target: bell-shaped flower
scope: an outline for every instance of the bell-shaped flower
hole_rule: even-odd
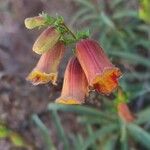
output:
[[[123,121],[128,122],[126,123],[133,122],[135,118],[131,111],[129,109],[127,104],[122,102],[123,103],[119,103],[117,106],[118,114],[119,115],[122,120],[123,118]]]
[[[33,51],[37,53],[38,54],[42,54],[48,51],[54,47],[54,46],[58,41],[60,37],[60,33],[57,31],[55,27],[50,27],[46,29],[45,29],[37,39],[34,44],[33,47]]]
[[[51,81],[53,83],[51,84],[56,84],[58,72],[58,68],[62,57],[63,57],[65,50],[64,44],[62,42],[58,42],[54,47],[47,52],[45,53],[40,57],[39,61],[36,66],[30,74],[28,75],[27,80],[31,82],[34,85],[43,84],[47,83]]]
[[[109,94],[117,88],[118,84],[118,79],[121,75],[121,73],[120,69],[114,66],[110,61],[106,55],[103,50],[98,43],[98,42],[95,41],[90,39],[82,39],[84,40],[80,40],[76,45],[76,54],[81,66],[85,73],[89,84],[91,86],[99,92],[107,95]]]
[[[84,103],[86,94],[87,94],[88,90],[88,85],[86,77],[76,57],[72,57],[69,62],[66,69],[64,77],[62,92],[60,97],[56,99],[56,103],[69,104],[79,104]]]
[[[36,16],[34,17],[26,18],[24,22],[26,27],[26,28],[31,29],[35,29],[33,28],[44,26],[46,23],[46,19],[44,17],[40,16]]]

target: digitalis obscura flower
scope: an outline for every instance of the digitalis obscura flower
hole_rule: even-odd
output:
[[[39,37],[38,37],[33,46],[33,51],[37,53],[38,54],[42,54],[48,51],[53,48],[56,43],[57,43],[59,38],[60,38],[60,33],[54,28],[56,27],[49,27],[43,31]]]
[[[45,25],[46,21],[46,20],[44,17],[40,16],[36,16],[34,17],[26,18],[24,22],[26,27],[26,28],[31,29]]]
[[[42,55],[39,60],[39,61],[36,66],[30,74],[28,75],[27,80],[28,80],[34,85],[43,84],[47,83],[51,81],[54,84],[56,84],[58,71],[59,64],[64,54],[65,50],[64,44],[62,42],[58,42],[54,47],[47,52]]]
[[[130,123],[128,122],[133,122],[135,118],[134,116],[129,109],[127,104],[122,102],[123,103],[119,103],[117,107],[118,113],[118,114],[122,120],[123,119],[125,122]]]
[[[118,87],[118,79],[121,75],[121,73],[120,69],[114,66],[110,61],[106,55],[103,50],[98,43],[98,42],[95,41],[90,39],[81,39],[76,45],[76,54],[81,66],[85,73],[88,80],[89,85],[91,86],[99,92],[107,95],[111,93],[113,91]]]
[[[79,104],[84,103],[86,94],[87,94],[88,86],[87,80],[85,75],[76,57],[72,57],[69,62],[68,64],[65,72],[63,86],[61,95],[57,100],[56,98],[56,103],[69,104]]]

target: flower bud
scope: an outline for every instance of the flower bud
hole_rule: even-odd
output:
[[[64,44],[62,42],[58,42],[54,47],[47,52],[42,55],[39,60],[39,61],[36,66],[30,74],[28,75],[27,80],[32,81],[30,82],[34,85],[42,84],[45,84],[51,81],[53,83],[51,84],[56,84],[58,71],[59,64],[64,54],[65,50]]]
[[[118,114],[122,120],[123,119],[125,122],[130,123],[128,122],[133,122],[135,118],[131,112],[130,111],[126,103],[119,103],[117,107],[118,111]]]
[[[61,95],[57,100],[56,98],[56,103],[69,104],[80,104],[84,102],[85,101],[84,99],[87,93],[88,88],[87,90],[88,85],[87,80],[83,71],[76,57],[72,57],[69,62],[68,64],[65,72],[63,86]]]
[[[54,27],[50,27],[48,28],[42,32],[40,36],[38,37],[33,46],[33,51],[37,53],[38,54],[42,54],[53,48],[53,46],[57,43],[59,38],[60,38],[60,34]]]
[[[89,39],[83,39],[76,44],[76,51],[77,57],[81,65],[82,69],[83,69],[88,80],[89,85],[91,86],[99,92],[107,95],[109,94],[118,87],[118,79],[121,75],[121,73],[120,69],[116,67],[111,63],[101,47],[100,46],[96,41]]]
[[[46,21],[42,16],[36,16],[34,17],[26,18],[24,22],[26,27],[26,28],[31,29],[45,25]]]

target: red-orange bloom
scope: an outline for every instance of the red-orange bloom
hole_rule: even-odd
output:
[[[89,39],[82,39],[84,40],[80,40],[76,45],[76,51],[77,57],[81,65],[81,66],[85,73],[88,80],[90,86],[94,87],[97,91],[103,94],[109,94],[118,87],[118,79],[121,75],[121,71],[111,63],[101,47],[100,46],[96,41]]]
[[[61,95],[57,100],[56,98],[56,103],[69,104],[80,104],[84,102],[85,101],[84,99],[87,93],[87,89],[88,85],[87,80],[83,71],[76,57],[72,57],[69,62],[68,64],[65,72],[63,86]]]
[[[32,81],[30,82],[34,85],[43,84],[47,83],[51,81],[54,84],[56,84],[58,71],[59,64],[64,54],[65,50],[64,44],[62,42],[58,42],[54,47],[47,52],[45,53],[40,57],[39,61],[36,66],[30,74],[28,75],[27,80]]]
[[[135,117],[134,116],[130,111],[126,103],[119,103],[117,107],[118,111],[118,114],[120,117],[121,118],[126,122],[128,123],[134,121]]]
[[[50,27],[48,28],[42,32],[40,36],[38,37],[33,46],[33,51],[37,53],[38,54],[42,54],[48,51],[53,48],[53,46],[57,43],[59,38],[60,38],[60,33],[54,28],[56,27]]]

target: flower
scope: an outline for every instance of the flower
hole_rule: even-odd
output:
[[[121,73],[120,69],[116,67],[111,63],[101,47],[100,46],[96,41],[89,39],[81,39],[76,45],[76,54],[79,61],[81,65],[82,69],[83,69],[88,80],[89,85],[91,86],[99,92],[107,95],[109,94],[117,88],[118,84],[118,79],[121,75]]]
[[[46,19],[44,17],[40,16],[36,16],[34,17],[26,18],[24,22],[26,27],[26,28],[31,29],[42,26],[46,24]]]
[[[43,84],[47,83],[51,81],[53,84],[57,84],[56,83],[58,72],[58,68],[60,61],[64,54],[65,50],[64,44],[62,42],[58,42],[54,47],[47,52],[42,55],[39,60],[39,61],[36,66],[30,74],[28,75],[27,80],[31,81],[33,85]]]
[[[86,77],[76,57],[72,57],[69,62],[68,64],[65,72],[63,86],[61,95],[57,100],[56,98],[56,103],[69,104],[80,104],[84,102],[84,99],[87,93],[88,88],[87,90],[88,85]]]
[[[127,105],[128,104],[121,102],[123,103],[119,103],[117,107],[118,110],[118,114],[120,117],[121,118],[126,122],[129,123],[129,122],[133,122],[135,118],[131,112],[130,111]]]
[[[53,48],[53,46],[57,43],[59,38],[60,38],[60,33],[54,28],[56,27],[50,27],[48,28],[42,32],[40,36],[38,37],[33,46],[33,51],[37,53],[38,54],[42,54]]]

